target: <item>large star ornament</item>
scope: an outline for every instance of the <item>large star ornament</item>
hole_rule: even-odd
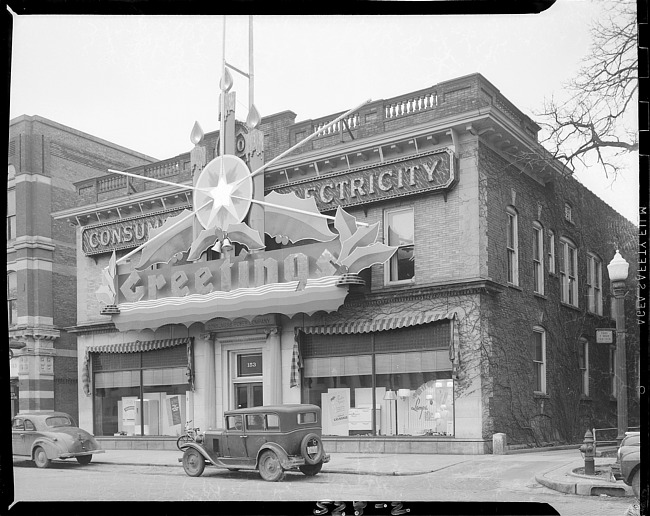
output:
[[[212,160],[201,173],[197,182],[194,197],[194,206],[198,220],[205,229],[216,227],[226,232],[229,225],[238,223],[243,221],[250,207],[252,194],[252,181],[247,165],[239,158],[232,155],[226,155]]]

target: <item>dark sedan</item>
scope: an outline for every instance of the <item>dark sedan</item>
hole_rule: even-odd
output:
[[[91,462],[93,454],[105,452],[100,447],[93,435],[77,427],[74,421],[68,414],[61,412],[37,412],[33,413],[21,413],[12,418],[12,444],[14,456],[29,457],[40,468],[47,468],[53,459],[65,459],[74,458],[82,465],[86,465]]]

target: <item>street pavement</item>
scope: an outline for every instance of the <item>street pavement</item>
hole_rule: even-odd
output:
[[[513,452],[503,455],[468,455],[337,453],[330,454],[331,460],[323,468],[326,472],[345,474],[385,476],[400,476],[419,475],[439,471],[461,463],[474,462],[489,462],[493,464],[517,462],[535,464],[531,454],[543,454],[553,462],[555,466],[542,471],[532,471],[538,484],[563,493],[590,496],[606,495],[611,496],[633,496],[632,489],[621,481],[616,481],[612,478],[577,475],[574,470],[585,466],[576,445],[557,449],[546,448]],[[93,462],[129,465],[183,467],[178,459],[183,455],[180,451],[160,450],[129,450],[109,450],[93,457]],[[596,457],[595,463],[596,467],[609,465],[615,463],[615,458],[611,456]],[[611,449],[609,454],[602,451],[602,455],[611,455]]]

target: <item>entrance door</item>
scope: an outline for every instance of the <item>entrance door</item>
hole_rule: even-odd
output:
[[[235,405],[237,409],[254,407],[263,405],[263,384],[259,381],[254,383],[241,383],[235,384]]]

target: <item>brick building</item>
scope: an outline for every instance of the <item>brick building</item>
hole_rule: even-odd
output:
[[[7,271],[8,329],[11,360],[11,378],[12,416],[20,410],[62,410],[77,417],[77,338],[66,329],[76,324],[77,303],[76,296],[76,257],[75,230],[67,223],[52,219],[51,213],[77,204],[79,200],[73,182],[105,174],[106,167],[126,167],[152,162],[151,158],[38,116],[21,116],[10,121],[9,133],[7,203]]]
[[[323,431],[331,451],[483,453],[489,450],[493,433],[505,432],[513,443],[578,442],[587,427],[616,427],[613,347],[595,342],[595,329],[614,327],[606,265],[619,248],[635,273],[636,227],[568,175],[537,143],[538,126],[478,73],[390,99],[371,102],[303,146],[269,165],[251,193],[268,204],[245,211],[244,220],[264,238],[265,249],[225,245],[229,232],[215,233],[206,252],[190,260],[189,240],[164,260],[127,255],[169,219],[179,221],[194,208],[199,223],[202,207],[193,205],[192,185],[199,184],[219,149],[218,132],[192,135],[193,151],[170,159],[127,169],[131,176],[112,174],[77,182],[78,206],[54,213],[54,220],[77,225],[78,309],[74,332],[78,337],[80,422],[100,436],[121,435],[106,446],[144,446],[148,437],[178,435],[186,418],[203,428],[220,426],[224,410],[259,404],[310,402],[323,407]],[[235,121],[230,109],[225,124],[225,154],[239,157],[251,171],[270,161],[339,115],[298,122],[290,110],[263,118],[258,128]],[[287,238],[274,206],[295,194],[332,219],[320,237]],[[395,250],[388,260],[345,275],[344,256],[360,228],[376,228],[379,241]],[[628,300],[628,364],[630,424],[638,422],[637,398],[639,342],[633,304]],[[106,271],[113,271],[105,288],[114,282],[115,304],[97,300]],[[339,278],[313,295],[315,279]],[[180,186],[155,184],[144,178],[161,178]],[[298,285],[285,295],[277,294],[295,279]]]

